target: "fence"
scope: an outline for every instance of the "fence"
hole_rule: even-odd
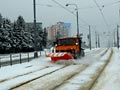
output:
[[[20,63],[20,64],[24,62],[28,62],[32,59],[34,58],[34,52],[29,52],[25,53],[18,53],[4,54],[0,54],[0,68],[4,66],[11,65],[12,66],[14,64]],[[37,52],[39,57],[41,56],[45,56],[47,52],[51,52],[47,50],[48,51],[44,50],[46,51],[39,51]]]

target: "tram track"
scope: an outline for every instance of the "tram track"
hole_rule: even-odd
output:
[[[35,88],[39,89],[40,90],[54,90],[54,89],[56,90],[56,87],[62,86],[62,85],[70,80],[77,75],[83,72],[89,67],[90,67],[90,65],[84,64],[78,64],[74,65],[67,65],[51,66],[45,67],[32,71],[12,77],[6,79],[0,80],[0,87],[2,86],[1,90],[37,90],[33,88]],[[94,53],[98,52],[99,56],[104,56],[108,51],[107,49],[103,49],[95,52]],[[35,85],[35,87],[34,87],[34,83],[37,83],[38,86]],[[50,84],[53,82],[57,82],[58,83],[53,83],[54,85]],[[13,84],[10,84],[15,81],[16,81],[18,81]],[[64,75],[59,75],[62,73]],[[41,84],[41,87],[38,85]],[[10,87],[6,86],[9,85]],[[57,76],[56,77],[56,78],[53,77]],[[93,54],[92,52],[91,54]],[[31,87],[32,85],[33,87]],[[49,86],[46,86],[47,85]]]

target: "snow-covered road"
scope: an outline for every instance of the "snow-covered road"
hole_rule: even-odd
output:
[[[86,90],[91,87],[91,86],[96,80],[103,69],[108,61],[109,61],[108,57],[110,56],[111,50],[112,49],[106,50],[108,49],[98,49],[100,50],[95,50],[87,53],[85,57],[80,59],[81,60],[74,61],[77,63],[73,63],[76,65],[68,65],[53,63],[50,62],[50,58],[42,57],[39,58],[34,60],[29,63],[18,64],[16,65],[4,67],[0,69],[0,73],[3,73],[1,74],[0,75],[0,90],[7,90],[11,89],[16,90],[54,90],[52,89],[59,90],[78,90],[76,89],[82,90]]]
[[[113,56],[111,61],[107,66],[101,76],[96,82],[94,86],[91,90],[120,90],[120,51],[115,49],[113,53]]]

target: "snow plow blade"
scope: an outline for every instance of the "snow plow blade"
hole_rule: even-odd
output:
[[[45,56],[47,57],[51,57],[51,61],[54,62],[61,60],[72,60],[73,58],[72,54],[68,53],[50,53]]]

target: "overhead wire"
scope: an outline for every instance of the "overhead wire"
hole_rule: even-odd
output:
[[[99,7],[103,8],[109,6],[120,3],[120,1],[114,1],[116,2],[106,3],[108,4],[99,5]],[[94,8],[98,8],[95,6],[90,6],[86,7],[82,7],[77,9],[87,9]]]
[[[109,26],[106,20],[101,8],[100,7],[96,1],[97,0],[93,0],[96,5],[98,8],[102,16],[105,23],[108,28]]]
[[[78,10],[85,9],[94,8],[99,8],[101,14],[103,18],[106,25],[108,26],[108,24],[106,20],[102,11],[102,7],[103,8],[107,6],[113,5],[119,3],[120,3],[120,1],[117,1],[106,4],[101,5],[101,6],[97,4],[97,3],[98,2],[94,1],[96,4],[96,7],[94,6],[84,7],[78,8]],[[72,11],[68,9],[56,1],[54,0],[52,0],[53,2],[59,5],[59,6],[52,5],[48,4],[49,5],[43,4],[35,4],[37,5],[49,7],[53,8],[51,7],[63,8],[72,14],[75,15]],[[79,18],[81,21],[88,25],[88,23],[83,20],[84,19]],[[86,29],[86,27],[82,26],[79,27]]]
[[[68,9],[64,6],[58,2],[54,0],[52,0],[53,2],[57,4],[61,7],[74,15],[75,15],[72,11]],[[84,23],[85,24],[90,25],[88,23],[79,17],[80,21]]]
[[[106,4],[101,5],[101,7],[99,4],[99,7],[103,8],[107,6],[109,6],[120,3],[120,1],[115,1],[117,2],[113,2]],[[56,7],[61,8],[63,7],[53,5],[47,4],[35,4],[37,5],[49,7]],[[96,6],[87,6],[89,7],[83,7],[77,9],[79,10],[84,9],[97,8]]]
[[[62,7],[53,5],[47,4],[49,5],[45,4],[35,4],[37,5],[49,7],[53,7],[64,8]],[[75,15],[73,12],[66,8],[64,9],[68,10],[71,14]],[[86,27],[79,25],[81,28],[86,29],[88,29]]]
[[[48,4],[35,4],[37,5],[49,7],[56,7],[61,8],[61,7]]]
[[[120,1],[115,1],[117,2],[113,2],[106,4],[102,5],[102,7],[104,7],[116,4],[120,3]]]
[[[106,4],[99,6],[97,2],[95,1],[97,0],[93,0],[95,3],[101,14],[105,23],[108,29],[109,26],[105,17],[103,13],[101,8],[111,5],[115,4],[120,2],[120,1],[118,1]],[[58,5],[66,10],[74,15],[75,15],[72,11],[68,9],[64,6],[58,2],[54,0],[51,0],[55,3],[58,4]],[[84,25],[85,23],[88,27],[89,24],[79,17],[80,21],[84,22]],[[90,7],[77,8],[80,9],[93,8],[97,8],[95,7],[90,6]],[[86,27],[80,26],[81,27],[85,29],[86,29]]]

